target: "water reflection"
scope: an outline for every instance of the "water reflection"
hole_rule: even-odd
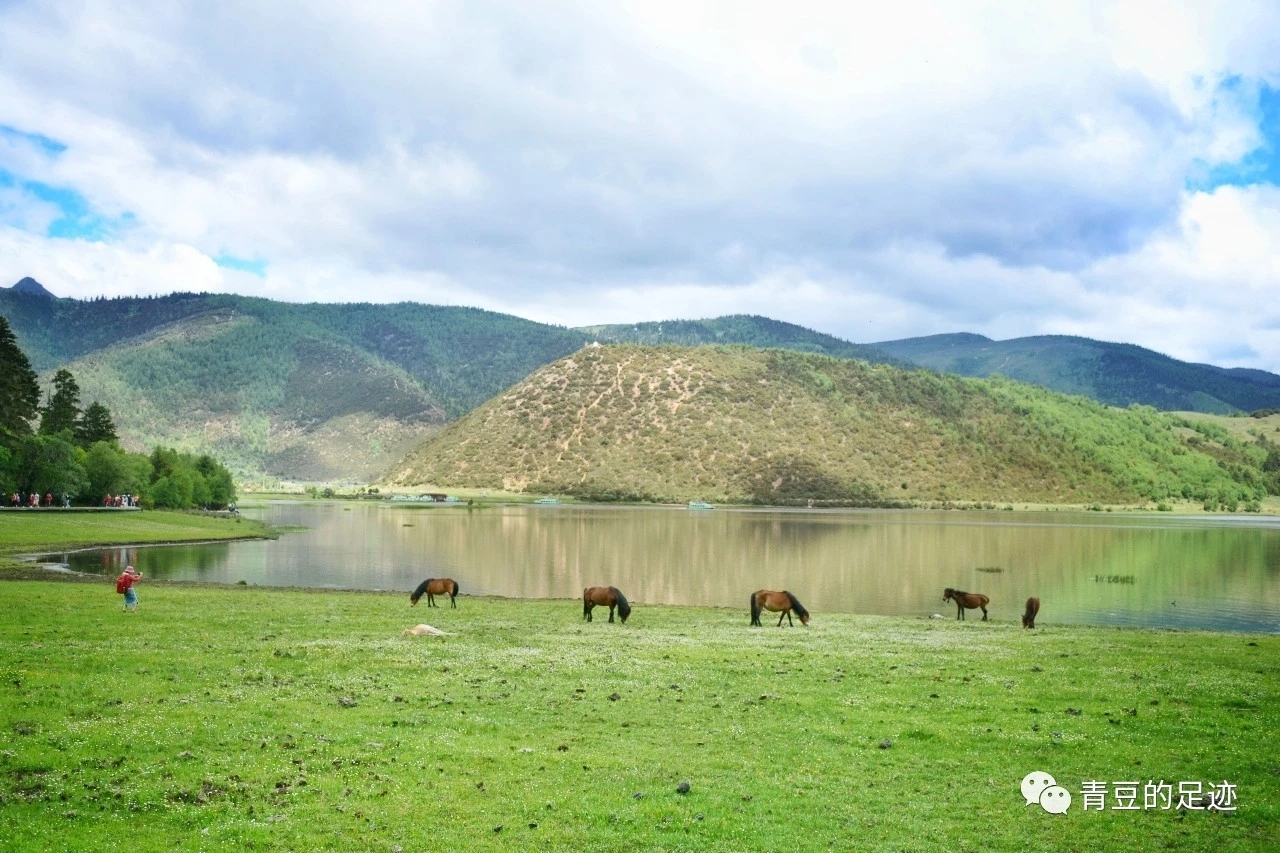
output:
[[[115,549],[62,556],[75,570],[113,573],[130,561],[148,576],[234,583],[411,590],[424,576],[452,575],[465,593],[534,598],[574,598],[589,584],[616,584],[636,603],[675,603],[729,606],[744,609],[750,592],[760,587],[789,588],[813,611],[955,616],[940,598],[946,586],[987,593],[994,619],[1016,620],[1028,595],[1042,598],[1041,621],[1280,631],[1280,523],[1270,518],[1166,518],[1057,513],[946,513],[871,511],[688,510],[661,508],[511,506],[480,510],[277,502],[255,512],[272,524],[306,527],[277,541]]]

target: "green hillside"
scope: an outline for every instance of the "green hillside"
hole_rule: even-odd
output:
[[[174,294],[162,297],[79,301],[0,289],[0,310],[45,383],[56,368],[67,367],[76,375],[85,401],[99,400],[112,409],[123,443],[136,449],[159,443],[217,455],[242,476],[269,475],[302,480],[373,479],[433,431],[521,379],[540,366],[578,348],[585,340],[581,333],[477,309],[416,305],[300,305],[222,294]]]
[[[860,359],[874,363],[904,364],[902,360],[870,346],[857,344],[796,325],[753,315],[731,315],[712,319],[652,322],[578,327],[579,331],[587,334],[600,343],[626,343],[646,345],[698,346],[712,344],[739,344],[762,348],[784,349],[822,354],[835,357]]]
[[[1280,375],[1186,364],[1137,347],[1072,338],[1033,338],[996,343],[976,335],[950,335],[864,346],[764,317],[737,315],[706,320],[564,328],[475,309],[415,304],[300,305],[226,294],[175,293],[163,297],[80,300],[58,299],[32,279],[0,290],[0,309],[46,386],[56,368],[67,367],[75,374],[86,402],[98,400],[112,409],[124,445],[137,450],[160,444],[217,455],[242,477],[272,476],[298,480],[373,480],[426,438],[540,368],[591,341],[689,345],[740,344],[899,365],[920,363],[941,371],[980,375],[997,374],[1122,406],[1137,402],[1163,409],[1214,412],[1280,407]]]
[[[1190,422],[1145,408],[1120,410],[1003,379],[979,380],[789,351],[710,346],[692,348],[621,346],[588,347],[544,368],[426,441],[389,478],[395,484],[481,487],[572,494],[595,499],[710,500],[747,502],[884,505],[902,501],[1128,502],[1176,497],[1227,503],[1264,497],[1265,445],[1218,441],[1188,427]]]
[[[979,377],[1000,375],[1070,394],[1079,394],[1114,406],[1147,405],[1166,411],[1183,410],[1210,413],[1226,413],[1280,407],[1280,376],[1259,370],[1233,369],[1183,362],[1135,345],[1109,343],[1073,336],[1044,336],[995,341],[975,334],[950,334],[875,343],[870,346],[902,360],[944,372]]]

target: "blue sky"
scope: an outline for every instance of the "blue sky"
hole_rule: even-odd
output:
[[[1075,334],[1141,344],[1183,359],[1280,370],[1280,50],[1280,3],[1106,2],[1026,6],[1016,15],[981,0],[871,4],[716,2],[698,0],[601,3],[386,2],[364,9],[329,0],[228,1],[212,7],[106,0],[50,5],[20,0],[0,7],[0,283],[31,275],[66,297],[210,289],[300,301],[404,301],[468,304],[567,325],[756,312],[862,342],[960,330],[991,335]]]

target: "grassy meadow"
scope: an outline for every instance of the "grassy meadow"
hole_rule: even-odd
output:
[[[744,610],[637,606],[628,624],[584,623],[578,602],[460,598],[458,610],[409,608],[405,595],[141,584],[139,613],[124,614],[110,585],[15,581],[0,588],[0,835],[9,849],[658,850],[1260,850],[1280,847],[1280,636],[1041,625],[1035,632],[1010,623],[816,614],[812,628],[749,628]],[[1235,783],[1237,812],[1081,810],[1081,783],[1151,780]],[[1075,800],[1066,815],[1051,815],[1020,797],[1021,778],[1036,770],[1051,773]],[[452,633],[449,637],[404,637],[400,631],[422,621]]]
[[[0,513],[0,567],[12,572],[18,565],[12,556],[23,552],[63,550],[120,544],[147,544],[265,537],[274,535],[270,528],[256,520],[190,512],[164,511],[136,511],[120,512],[40,510],[36,511],[11,511]]]

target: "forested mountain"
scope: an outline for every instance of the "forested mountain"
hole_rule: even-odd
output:
[[[391,474],[394,484],[520,489],[603,499],[688,500],[883,505],[955,500],[1065,502],[1195,499],[1228,505],[1265,496],[1272,445],[1193,433],[1187,421],[1146,408],[1119,409],[1000,378],[983,380],[788,351],[716,346],[690,347],[591,346],[543,368],[431,438]]]
[[[264,473],[295,479],[372,479],[424,437],[546,363],[578,349],[586,341],[582,333],[476,309],[405,304],[299,305],[231,295],[179,293],[161,297],[73,300],[0,288],[0,313],[8,318],[18,342],[47,384],[54,369],[67,366],[77,377],[86,400],[99,400],[115,412],[122,442],[136,450],[159,444],[215,454],[243,476]]]
[[[1170,411],[1225,413],[1280,407],[1280,375],[1258,370],[1226,368],[1183,362],[1132,344],[1117,344],[1070,336],[1039,336],[996,341],[974,334],[949,334],[874,343],[870,346],[902,360],[943,372],[979,377],[998,374],[1065,393],[1083,395],[1121,408],[1136,403]]]
[[[861,359],[874,363],[905,364],[901,359],[866,345],[856,344],[793,324],[753,315],[731,315],[712,319],[696,320],[682,320],[578,327],[580,331],[588,334],[601,343],[628,343],[646,345],[698,346],[712,344],[739,344],[762,348],[774,348],[816,353],[835,357]]]
[[[997,341],[970,333],[947,334],[858,345],[787,323],[754,316],[733,315],[714,319],[582,327],[599,341],[656,345],[738,344],[795,350],[904,366],[912,365],[973,377],[1001,375],[1061,392],[1081,395],[1116,406],[1147,405],[1163,410],[1226,413],[1280,407],[1280,375],[1258,370],[1225,368],[1183,362],[1135,345],[1110,343],[1072,336],[1040,336]]]
[[[101,400],[115,415],[123,444],[138,451],[160,444],[218,456],[242,476],[265,474],[303,480],[374,479],[427,436],[544,366],[592,341],[696,345],[741,344],[984,376],[997,374],[1122,406],[1137,402],[1165,409],[1219,412],[1280,407],[1280,375],[1188,364],[1133,346],[1062,337],[1030,338],[997,342],[975,335],[949,335],[861,345],[768,318],[740,315],[704,320],[562,328],[477,309],[415,304],[293,304],[233,295],[178,293],[160,297],[81,300],[60,299],[29,277],[0,292],[0,310],[47,388],[58,367],[72,370],[87,400]]]

